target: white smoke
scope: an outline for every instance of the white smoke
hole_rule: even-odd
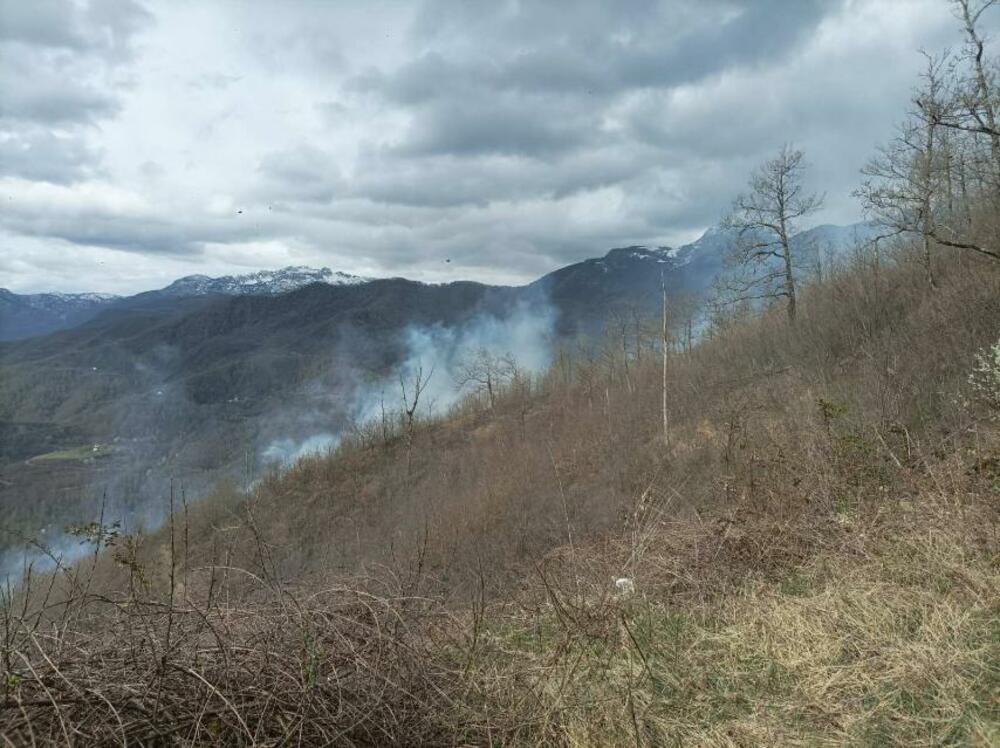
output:
[[[50,527],[41,529],[36,538],[19,546],[10,547],[0,554],[0,586],[10,584],[15,586],[23,581],[29,569],[34,573],[44,573],[59,568],[66,568],[85,557],[94,553],[94,544],[77,536]]]
[[[537,373],[546,370],[551,362],[556,315],[548,304],[520,304],[503,316],[492,313],[481,313],[460,325],[448,326],[441,324],[408,326],[401,335],[405,358],[390,373],[375,379],[353,376],[347,392],[330,398],[334,407],[341,411],[350,423],[376,422],[384,413],[399,412],[403,406],[400,378],[411,388],[418,373],[429,378],[420,398],[418,414],[422,417],[442,416],[468,392],[456,385],[455,375],[464,360],[483,350],[496,357],[511,355],[523,373]],[[265,462],[287,466],[303,456],[333,450],[341,440],[343,432],[326,428],[303,437],[283,436],[271,441],[261,454]],[[302,419],[311,422],[316,419],[313,412]],[[302,423],[293,424],[301,429]]]
[[[261,455],[268,462],[276,462],[282,465],[292,464],[302,458],[308,456],[327,454],[337,448],[341,435],[324,432],[307,437],[300,441],[289,438],[278,439],[270,443]]]

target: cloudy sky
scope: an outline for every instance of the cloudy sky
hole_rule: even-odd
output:
[[[921,61],[917,51],[961,44],[945,0],[636,0],[617,2],[498,0],[349,1],[107,0],[0,0],[0,285],[17,291],[96,290],[120,293],[158,287],[181,275],[239,273],[294,264],[437,281],[458,278],[517,283],[623,243],[679,245],[717,221],[754,166],[788,140],[807,150],[815,188],[828,194],[821,222],[849,223],[860,218],[852,193],[861,166],[903,113]]]

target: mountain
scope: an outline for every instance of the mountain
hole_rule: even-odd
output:
[[[349,427],[360,383],[386,379],[407,354],[406,329],[450,329],[475,315],[508,308],[513,302],[504,290],[473,283],[427,285],[398,278],[341,286],[315,283],[285,294],[187,297],[170,300],[148,296],[110,309],[81,326],[42,337],[0,344],[0,441],[0,496],[0,511],[8,531],[38,532],[39,527],[90,517],[107,494],[110,512],[156,522],[163,488],[175,480],[195,497],[225,474],[247,475],[242,467],[275,440],[304,438],[310,430],[336,432]],[[0,554],[8,540],[0,536]],[[437,377],[447,386],[446,372]]]
[[[676,248],[664,247],[630,246],[612,249],[602,257],[585,260],[556,270],[530,284],[528,288],[543,291],[560,311],[560,329],[567,333],[601,324],[608,309],[624,307],[654,309],[660,304],[661,289],[665,286],[669,297],[683,296],[694,299],[707,291],[715,278],[724,268],[725,257],[738,238],[735,231],[712,227],[694,242]],[[825,224],[803,231],[792,238],[793,249],[799,256],[800,271],[805,275],[815,273],[818,267],[842,257],[851,249],[868,241],[876,235],[877,229],[868,222],[842,226]]]
[[[735,239],[733,233],[711,227],[697,241],[677,248],[633,246],[612,249],[603,257],[586,260],[559,269],[526,286],[533,292],[544,292],[565,311],[561,325],[578,325],[598,299],[598,309],[620,297],[631,303],[654,303],[659,294],[661,274],[671,292],[681,290],[696,292],[706,289],[722,267],[722,258]],[[190,275],[179,279],[165,287],[126,297],[95,293],[62,294],[56,293],[21,295],[0,288],[0,341],[21,340],[75,327],[90,320],[105,310],[144,307],[181,298],[249,295],[272,296],[291,292],[315,283],[336,287],[363,285],[374,279],[323,268],[291,266],[280,269],[225,276]],[[822,225],[802,232],[793,239],[810,258],[809,267],[830,255],[835,256],[876,235],[872,224],[861,223],[846,226]]]
[[[54,331],[74,327],[91,319],[119,298],[108,294],[89,293],[68,294],[58,293],[46,293],[21,295],[0,287],[0,340],[17,340],[47,334]]]
[[[879,234],[879,229],[875,224],[868,222],[855,223],[857,224],[843,225],[823,224],[804,231],[796,235],[796,239],[800,244],[822,248],[836,254],[841,254],[870,241]]]
[[[153,299],[224,295],[272,295],[290,292],[313,283],[322,283],[334,286],[355,285],[368,282],[369,278],[333,271],[327,268],[316,269],[304,266],[291,266],[277,270],[266,270],[248,274],[217,277],[193,275],[180,278],[164,288],[127,297],[96,293],[46,293],[22,295],[0,288],[0,341],[17,340],[40,336],[81,325],[111,307],[136,307],[136,301],[146,305]]]
[[[713,242],[711,230],[696,242],[678,248],[633,246],[612,249],[602,257],[590,259],[558,269],[530,284],[527,288],[544,293],[560,311],[560,329],[567,333],[591,329],[596,325],[602,324],[609,310],[625,307],[651,310],[659,307],[661,286],[665,286],[671,296],[681,292],[697,295],[705,291],[720,268],[723,248],[729,246],[728,242]]]
[[[323,283],[336,286],[353,285],[368,282],[369,278],[333,271],[329,268],[316,269],[305,266],[290,266],[278,270],[270,271],[266,270],[249,274],[233,276],[211,277],[203,275],[193,275],[184,277],[161,289],[160,293],[173,296],[186,296],[215,294],[232,295],[271,295],[289,292],[313,283]]]

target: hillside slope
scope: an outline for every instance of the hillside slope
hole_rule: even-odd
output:
[[[68,572],[44,599],[66,622],[47,660],[32,650],[42,613],[17,618],[17,666],[6,665],[7,698],[24,707],[0,713],[7,734],[58,735],[63,723],[94,740],[180,731],[196,742],[279,740],[292,728],[301,741],[337,744],[709,745],[993,745],[1000,736],[997,537],[1000,448],[996,403],[969,384],[978,352],[996,343],[1000,323],[1000,267],[960,255],[941,266],[936,289],[928,290],[921,265],[904,252],[893,259],[866,257],[805,290],[796,328],[778,311],[713,330],[710,338],[669,358],[669,446],[663,442],[658,357],[615,336],[560,358],[544,378],[510,384],[493,409],[472,397],[445,417],[358,432],[333,455],[306,459],[287,472],[267,478],[248,496],[227,488],[196,508],[174,500],[171,522],[152,536],[91,527],[89,537],[110,552]],[[137,712],[126,721],[115,718],[126,703]]]
[[[498,355],[525,344],[524,332],[548,350],[551,339],[599,331],[616,309],[643,316],[658,308],[661,275],[671,290],[696,293],[705,287],[710,269],[718,266],[726,244],[701,242],[681,250],[612,250],[605,258],[584,261],[562,269],[524,287],[493,287],[466,282],[432,285],[397,279],[369,280],[298,267],[270,274],[216,278],[189,277],[163,289],[116,300],[95,318],[70,330],[13,343],[0,343],[0,425],[11,438],[0,440],[0,507],[10,519],[0,538],[0,551],[40,532],[58,532],[66,523],[93,521],[102,507],[125,520],[157,523],[162,516],[162,485],[172,479],[198,496],[223,474],[251,480],[275,454],[291,456],[311,442],[328,443],[374,406],[375,388],[395,390],[394,371],[430,344],[486,346]],[[442,365],[435,378],[438,399],[452,398],[452,372]],[[73,455],[73,459],[47,459],[53,455]],[[535,356],[544,367],[547,353]]]

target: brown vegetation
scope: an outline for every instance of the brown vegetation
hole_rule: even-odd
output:
[[[8,744],[141,744],[529,745],[992,744],[998,739],[997,537],[1000,443],[993,409],[968,386],[976,352],[995,341],[1000,324],[1000,269],[987,260],[957,254],[942,264],[929,291],[918,251],[888,257],[861,252],[851,265],[801,292],[796,326],[787,325],[782,309],[714,330],[702,343],[669,355],[671,447],[663,446],[660,361],[621,334],[561,356],[544,378],[505,386],[489,408],[473,397],[446,418],[365,430],[329,458],[308,459],[260,484],[249,499],[230,489],[190,509],[178,501],[170,525],[152,536],[110,536],[98,525],[91,538],[108,552],[6,595],[3,623],[0,730]],[[635,594],[615,590],[618,576],[633,580]]]

